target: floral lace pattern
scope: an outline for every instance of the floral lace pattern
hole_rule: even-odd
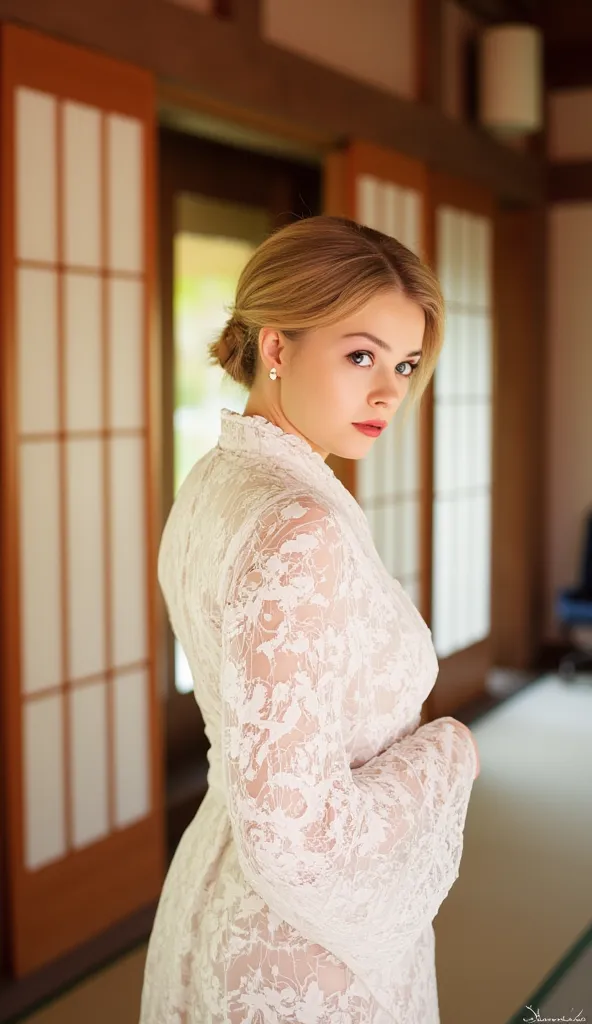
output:
[[[180,491],[166,525],[159,554],[159,578],[174,631],[187,654],[209,741],[209,792],[180,843],[165,882],[149,946],[142,998],[141,1024],[286,1024],[438,1024],[433,920],[459,873],[465,817],[477,763],[469,732],[449,717],[419,727],[422,704],[434,685],[438,667],[428,627],[399,583],[390,577],[379,559],[362,509],[308,443],[259,417],[245,417],[224,409],[219,444],[196,464]]]

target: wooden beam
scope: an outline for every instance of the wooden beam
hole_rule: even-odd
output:
[[[325,151],[350,138],[364,139],[422,160],[428,166],[476,181],[509,202],[529,205],[538,203],[543,195],[544,167],[540,159],[513,151],[478,129],[445,117],[442,113],[421,103],[412,103],[281,49],[245,32],[234,21],[203,15],[164,0],[89,0],[83,5],[75,0],[0,0],[0,19],[17,22],[151,70],[160,82],[171,82],[193,90],[227,110],[229,119],[256,118],[284,124],[291,133],[301,132],[304,140],[312,134],[323,137]]]
[[[246,34],[253,36],[259,36],[261,32],[262,7],[261,0],[232,0],[231,8],[238,27],[243,30]]]
[[[568,43],[550,44],[546,46],[545,55],[545,81],[547,89],[578,88],[592,86],[592,38],[588,40],[582,40]]]
[[[592,3],[586,0],[540,0],[540,24],[546,40],[550,46],[565,43],[575,43],[585,41],[592,42]]]
[[[416,5],[417,29],[417,66],[418,74],[417,95],[419,100],[441,111],[443,103],[443,0],[417,0]]]
[[[550,165],[548,172],[548,201],[551,203],[592,201],[592,161]]]
[[[540,0],[458,0],[461,6],[468,10],[475,16],[487,24],[517,22],[538,23],[540,15]]]

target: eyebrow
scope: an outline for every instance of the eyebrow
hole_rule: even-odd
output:
[[[362,331],[357,331],[348,333],[342,336],[343,338],[354,337],[364,337],[373,342],[381,348],[389,352],[392,351],[389,345],[384,341],[371,333]],[[423,350],[419,350],[408,353],[407,358],[421,355]]]

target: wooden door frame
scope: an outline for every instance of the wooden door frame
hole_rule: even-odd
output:
[[[330,152],[325,159],[324,194],[324,212],[330,215],[353,217],[356,207],[356,183],[360,174],[368,174],[380,180],[393,182],[403,188],[416,190],[423,199],[422,244],[424,260],[431,265],[433,257],[433,231],[429,209],[429,189],[427,168],[420,162],[404,154],[357,139],[346,147]],[[432,508],[430,502],[433,452],[431,439],[432,429],[432,382],[422,396],[419,409],[420,495],[420,612],[429,624],[431,606],[431,550]],[[356,496],[356,462],[331,455],[327,461],[345,486]]]
[[[310,159],[300,164],[282,157],[253,152],[162,126],[159,133],[159,184],[158,207],[159,235],[159,297],[162,433],[162,496],[160,534],[170,510],[174,489],[173,473],[174,461],[172,421],[174,404],[174,319],[173,300],[174,274],[175,200],[180,193],[190,193],[225,201],[246,203],[269,211],[272,230],[297,217],[317,211],[308,200],[316,197],[319,206],[321,173]],[[174,637],[165,616],[162,641],[166,655],[161,696],[164,706],[167,772],[169,780],[169,852],[206,791],[207,747],[203,719],[192,693],[179,695],[174,686]],[[178,800],[183,801],[183,808],[178,810]]]
[[[440,671],[435,685],[427,700],[429,718],[454,713],[461,705],[472,703],[483,695],[486,676],[491,664],[491,633],[487,638],[449,656],[439,659]],[[496,208],[495,198],[490,191],[473,182],[431,170],[429,177],[429,210],[431,257],[433,268],[437,273],[437,236],[436,221],[438,208],[443,205],[490,219],[493,233],[491,252],[492,290],[492,365],[495,366],[496,353],[496,297],[493,285],[495,252]],[[430,477],[425,483],[429,494],[430,516],[430,549],[433,542],[434,464],[434,393],[431,381],[430,410],[431,428],[428,442],[429,452]],[[493,373],[492,388],[492,438],[495,449],[497,406],[496,378]],[[492,458],[492,510],[496,483],[493,472],[496,460]],[[431,614],[431,592],[429,604]]]
[[[148,633],[148,723],[150,812],[138,821],[119,829],[113,825],[106,836],[79,849],[67,841],[65,854],[33,871],[25,867],[24,772],[22,726],[25,695],[21,691],[20,540],[18,469],[19,425],[15,383],[17,355],[16,316],[16,186],[14,166],[14,94],[21,87],[49,93],[59,101],[69,100],[97,107],[105,115],[111,111],[138,119],[145,131],[143,223],[144,227],[144,321],[143,340],[147,370],[144,397],[146,446],[146,567],[150,576],[155,565],[154,512],[158,487],[155,422],[151,407],[152,355],[150,316],[154,290],[152,212],[154,177],[152,135],[155,107],[153,79],[147,72],[13,26],[0,27],[2,54],[2,236],[1,259],[2,300],[2,494],[2,552],[3,664],[5,684],[2,695],[3,752],[6,775],[2,780],[4,814],[10,826],[5,837],[6,867],[10,866],[10,891],[2,892],[9,905],[12,934],[9,966],[14,976],[24,976],[115,924],[154,898],[161,885],[164,863],[161,829],[162,797],[160,762],[160,724],[156,691],[156,606],[152,588],[146,593]],[[62,695],[65,723],[71,682],[65,664],[62,681],[52,689]],[[108,660],[104,676],[111,688],[117,669]],[[58,233],[58,255],[51,268],[63,273]],[[64,731],[65,766],[69,764],[67,728]],[[63,344],[58,303],[58,342]],[[62,197],[58,185],[56,208],[59,213]],[[61,421],[55,436],[63,443]],[[106,281],[105,258],[100,269]],[[111,871],[102,870],[110,859]]]

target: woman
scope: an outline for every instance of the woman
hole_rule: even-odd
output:
[[[418,399],[434,371],[442,340],[443,304],[435,277],[410,251],[390,237],[345,219],[316,217],[290,225],[268,238],[252,256],[238,283],[234,313],[210,354],[250,391],[244,415],[223,409],[218,444],[193,467],[178,495],[162,536],[158,575],[175,633],[187,654],[209,742],[209,791],[178,847],[163,889],[148,952],[140,1024],[286,1024],[438,1024],[433,919],[459,873],[464,822],[479,759],[469,729],[449,716],[419,727],[422,705],[435,683],[438,667],[429,629],[400,584],[388,574],[376,551],[365,515],[326,463],[328,453],[355,460],[365,457],[380,430],[360,429],[368,420],[387,428],[406,395]]]

